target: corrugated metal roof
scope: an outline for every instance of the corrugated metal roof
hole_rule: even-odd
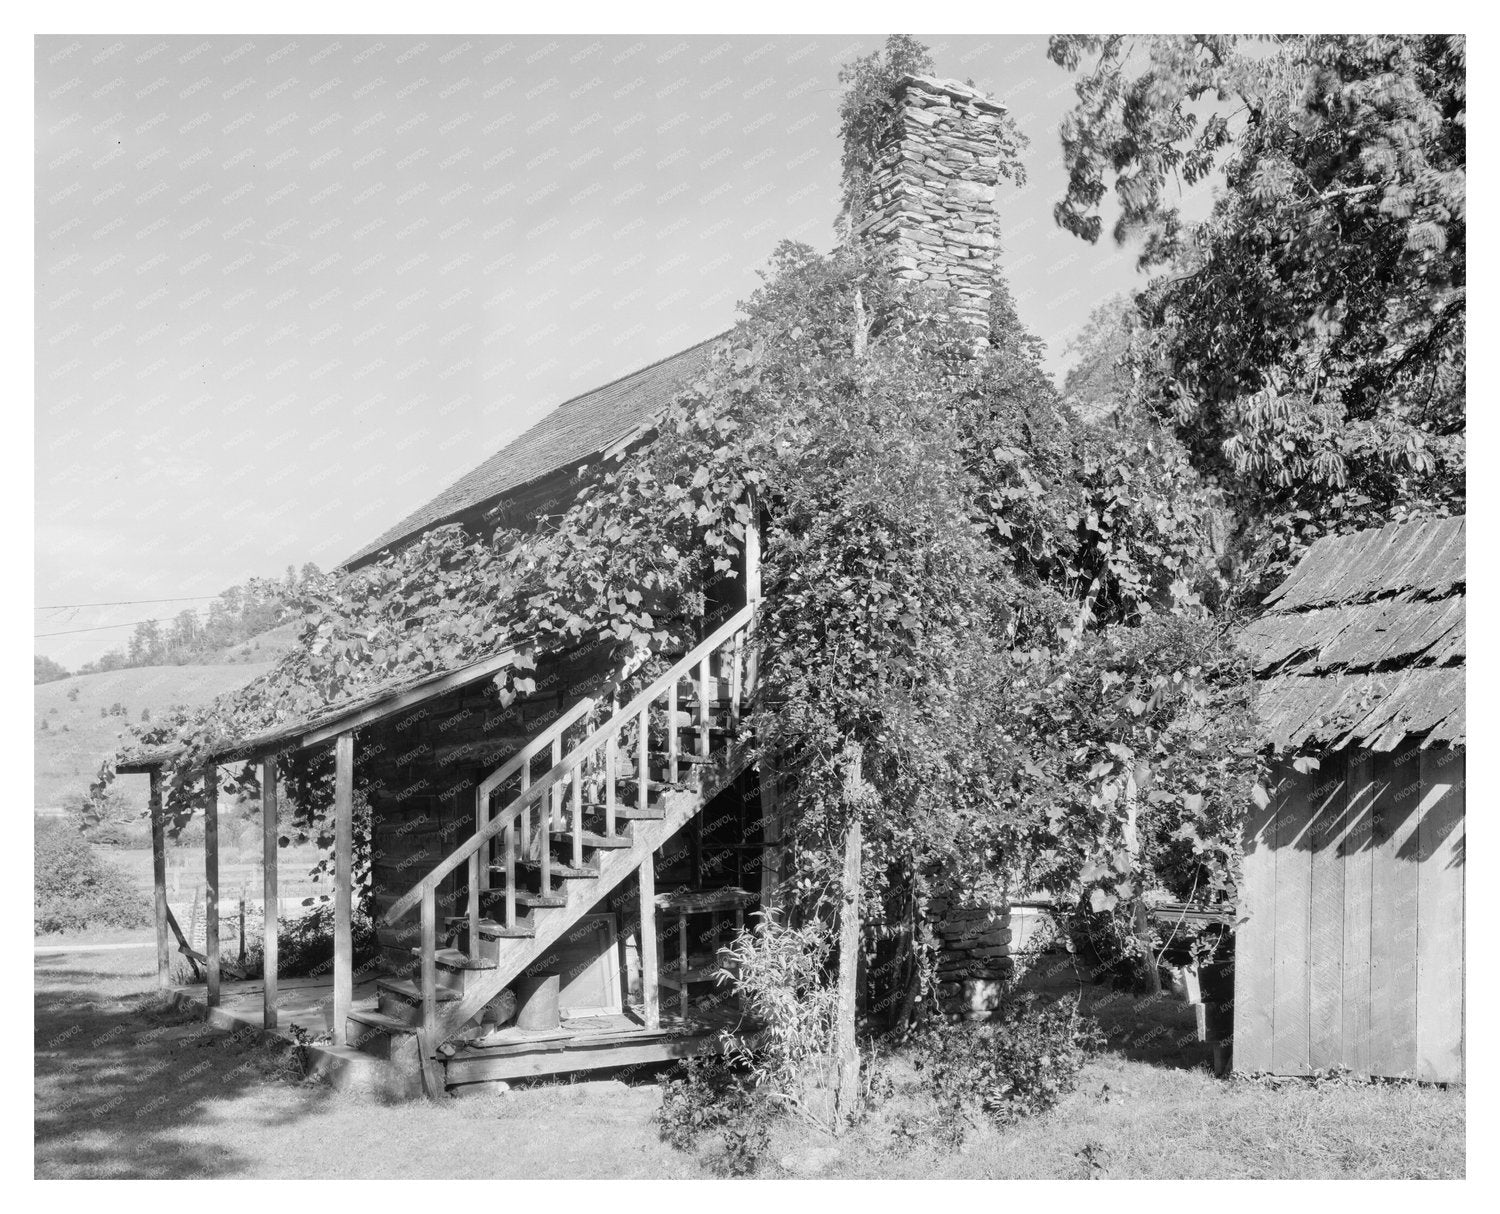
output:
[[[1264,614],[1247,627],[1239,638],[1263,681],[1258,698],[1261,717],[1275,748],[1295,749],[1308,744],[1393,749],[1406,735],[1423,736],[1423,745],[1465,741],[1466,600],[1465,595],[1465,518],[1458,517],[1401,523],[1318,541],[1278,589],[1267,597]]]
[[[564,403],[511,442],[344,562],[345,566],[357,564],[381,550],[507,494],[556,471],[588,461],[627,437],[706,368],[712,345],[725,335],[721,334]]]

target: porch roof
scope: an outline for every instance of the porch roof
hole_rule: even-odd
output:
[[[516,657],[529,646],[529,639],[515,642],[487,657],[447,670],[387,683],[254,734],[230,741],[210,752],[215,765],[243,762],[329,743],[342,734],[393,717],[496,674],[514,664]],[[135,751],[118,760],[115,771],[126,774],[148,773],[173,763],[183,752],[174,746]]]

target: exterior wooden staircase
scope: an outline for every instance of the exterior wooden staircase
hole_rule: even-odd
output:
[[[739,610],[622,708],[590,730],[585,723],[603,709],[596,700],[579,701],[476,789],[476,833],[442,860],[385,913],[392,924],[420,906],[421,932],[411,976],[378,979],[376,1010],[349,1012],[348,1042],[409,1072],[419,1070],[428,1095],[441,1093],[436,1051],[556,943],[611,890],[639,871],[648,892],[653,854],[743,772],[748,756],[739,728],[741,709],[755,670],[748,637],[754,607]],[[641,931],[648,1022],[655,1018],[655,934]],[[467,869],[460,914],[440,918],[441,886],[459,869]],[[551,768],[533,782],[533,760],[550,756]],[[491,806],[513,789],[515,795],[496,811]],[[564,740],[583,726],[582,737],[569,747]],[[456,937],[459,948],[439,943]]]

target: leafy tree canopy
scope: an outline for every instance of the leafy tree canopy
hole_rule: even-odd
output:
[[[1464,497],[1466,170],[1465,46],[1462,37],[1292,36],[1276,38],[1108,35],[1054,37],[1051,58],[1078,74],[1078,103],[1061,128],[1070,186],[1055,210],[1059,224],[1085,239],[1098,240],[1109,184],[1119,209],[1115,240],[1140,240],[1142,267],[1169,267],[1140,296],[1144,337],[1134,350],[1140,398],[1173,423],[1199,469],[1222,484],[1239,515],[1244,587],[1252,595],[1321,534],[1365,527],[1412,513],[1462,510]],[[1185,226],[1173,198],[1173,182],[1197,182],[1218,174],[1223,185],[1207,221]]]

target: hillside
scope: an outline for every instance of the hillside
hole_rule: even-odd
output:
[[[272,663],[296,645],[300,624],[293,622],[266,631],[240,643],[224,647],[213,659],[214,663],[264,665]]]
[[[66,797],[86,791],[102,760],[115,749],[127,726],[139,722],[144,709],[157,716],[173,704],[197,705],[243,685],[270,667],[270,660],[248,661],[248,656],[261,657],[253,648],[245,656],[223,664],[129,668],[78,676],[34,687],[34,805],[40,809],[60,805]],[[124,777],[120,784],[121,791],[144,808],[146,796],[145,777]],[[115,703],[124,706],[125,715],[108,715]],[[273,632],[255,640],[273,637]]]

